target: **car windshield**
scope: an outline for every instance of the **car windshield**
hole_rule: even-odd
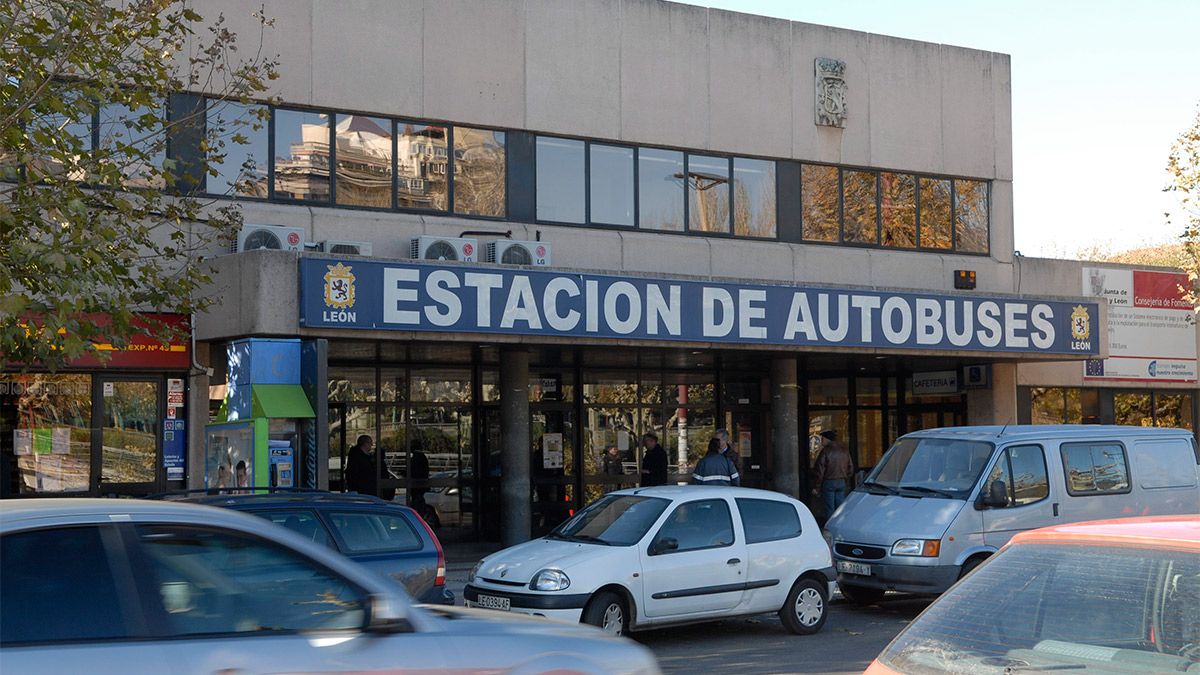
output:
[[[668,499],[630,495],[610,495],[597,500],[552,532],[548,538],[562,539],[613,546],[632,546],[641,540],[670,503]]]
[[[863,488],[908,496],[963,499],[969,494],[991,457],[994,445],[986,442],[930,437],[907,437],[899,440],[886,454],[879,465],[864,481]]]
[[[935,602],[886,649],[880,660],[891,669],[907,673],[1006,673],[1066,670],[1109,673],[1190,672],[1200,669],[1200,556],[1192,550],[1029,544],[1006,549]]]

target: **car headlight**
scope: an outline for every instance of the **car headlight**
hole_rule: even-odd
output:
[[[546,591],[559,591],[567,589],[570,585],[570,580],[564,572],[554,569],[544,569],[535,574],[530,584],[531,590]]]
[[[895,542],[892,548],[892,555],[901,556],[932,557],[937,557],[940,552],[940,540],[902,539]]]
[[[469,579],[473,582],[479,575],[479,573],[483,565],[483,561],[481,560],[475,564],[471,571]]]

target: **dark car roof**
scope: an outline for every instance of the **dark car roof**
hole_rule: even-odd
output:
[[[241,495],[237,494],[202,494],[187,496],[172,500],[230,508],[257,508],[331,505],[340,506],[385,506],[408,510],[408,507],[381,499],[370,495],[313,491],[304,492],[277,492]]]

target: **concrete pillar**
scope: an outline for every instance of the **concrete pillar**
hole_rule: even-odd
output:
[[[973,426],[982,425],[1011,425],[1018,424],[1017,383],[1017,364],[1013,362],[998,362],[991,365],[991,382],[989,388],[969,390],[967,394],[967,423]]]
[[[205,426],[209,420],[209,393],[210,379],[207,373],[194,371],[188,376],[186,433],[187,439],[186,465],[185,470],[187,489],[196,489],[205,487]],[[197,342],[195,346],[194,359],[196,363],[206,367],[211,365],[210,348],[209,343]]]
[[[780,357],[772,359],[770,372],[771,380],[771,404],[773,433],[772,458],[774,467],[772,489],[794,497],[800,498],[800,434],[798,414],[799,392],[797,377],[797,362],[795,358]]]
[[[500,355],[500,403],[502,480],[501,493],[501,538],[504,546],[510,546],[527,541],[531,538],[532,513],[530,416],[528,398],[529,376],[529,356],[526,350],[518,348],[502,348]]]

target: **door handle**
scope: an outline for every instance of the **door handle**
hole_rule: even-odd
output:
[[[728,566],[729,565],[736,565],[741,563],[741,560],[738,558],[732,558],[727,561]]]
[[[1053,516],[1055,517],[1059,517],[1059,503],[1053,503]]]

